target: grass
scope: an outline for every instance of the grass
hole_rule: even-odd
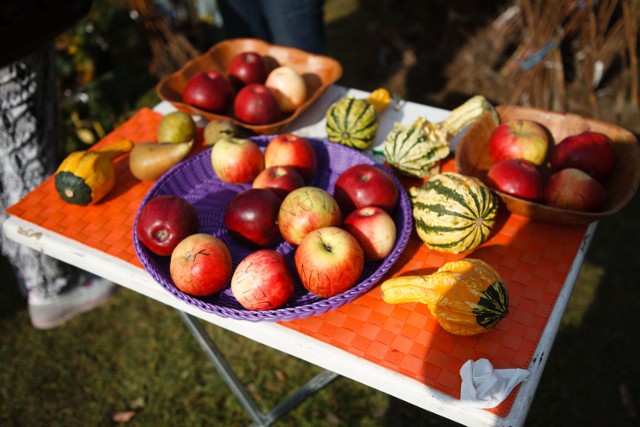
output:
[[[0,297],[0,426],[113,426],[113,415],[133,410],[135,415],[127,424],[133,426],[178,426],[245,425],[251,422],[172,309],[123,288],[107,304],[70,321],[66,326],[44,332],[31,328],[25,306],[6,261],[2,259]],[[640,327],[638,263],[640,199],[637,195],[620,214],[600,221],[564,317],[527,420],[526,426],[563,426],[638,425],[640,409]],[[277,426],[448,426],[454,423],[345,378],[339,378],[280,421]],[[385,10],[358,6],[358,2],[327,1],[329,53],[343,63],[346,72],[341,84],[371,90],[399,71],[396,54],[370,36],[403,22],[397,14],[390,14],[387,21],[379,19]],[[296,387],[313,377],[319,368],[208,324],[206,329],[264,410],[272,407]],[[419,102],[435,103],[434,88],[443,78],[435,67],[421,84],[406,84],[406,98]],[[154,105],[153,87],[149,88],[119,111],[124,116],[132,105]],[[387,73],[369,72],[373,60],[384,62]],[[440,5],[432,3],[431,19],[437,20]],[[426,30],[407,25],[406,31],[412,34]],[[374,52],[392,52],[381,58]]]

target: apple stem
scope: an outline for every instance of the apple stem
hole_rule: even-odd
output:
[[[159,241],[164,241],[166,240],[168,236],[168,232],[165,230],[162,230],[158,231],[154,234],[155,238]]]

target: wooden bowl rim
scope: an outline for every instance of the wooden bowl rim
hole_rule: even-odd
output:
[[[217,119],[229,120],[236,125],[259,134],[271,134],[276,133],[296,118],[314,102],[332,84],[341,78],[343,71],[342,65],[336,60],[327,56],[311,53],[295,48],[272,44],[259,39],[249,38],[234,38],[218,42],[201,55],[188,61],[177,71],[162,78],[156,86],[156,92],[161,99],[169,102],[182,111],[199,115],[209,121]],[[193,69],[198,69],[198,64],[202,62],[208,57],[217,58],[217,53],[225,48],[236,49],[240,52],[239,46],[245,46],[243,50],[252,49],[260,52],[264,55],[274,51],[285,52],[293,56],[306,58],[305,62],[316,61],[323,64],[329,70],[328,77],[319,76],[321,84],[307,99],[303,104],[283,119],[276,122],[263,125],[254,125],[243,122],[232,116],[212,113],[190,105],[172,97],[166,93],[169,89],[169,82]],[[226,76],[226,70],[221,70]]]
[[[492,189],[504,202],[508,206],[514,204],[532,207],[533,215],[528,215],[517,212],[513,213],[544,222],[566,225],[580,225],[587,224],[616,213],[626,206],[636,193],[640,185],[640,164],[637,164],[629,184],[628,190],[622,197],[618,197],[606,210],[595,212],[585,212],[559,208],[550,206],[537,202],[525,200],[508,194],[501,191]],[[631,144],[635,159],[640,159],[640,145],[636,136],[628,130],[620,126],[599,119],[591,118],[574,113],[556,111],[525,106],[511,105],[500,105],[495,107],[499,117],[502,118],[506,112],[512,115],[519,112],[527,115],[549,116],[566,120],[579,120],[600,127],[615,129],[619,133],[625,136],[624,140],[613,140],[614,144]],[[491,120],[490,115],[486,114],[481,118],[470,125],[459,138],[455,158],[456,169],[462,174],[473,176],[465,171],[458,155],[470,141],[474,128],[480,125],[480,120]],[[540,211],[544,211],[545,215],[535,215]],[[545,124],[542,119],[540,123]]]

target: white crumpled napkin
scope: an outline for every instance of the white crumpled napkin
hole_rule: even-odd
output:
[[[530,371],[518,368],[510,369],[494,369],[490,361],[484,358],[476,361],[469,360],[460,368],[460,375],[462,379],[461,392],[461,401],[471,406],[479,408],[492,408],[500,404],[519,383],[527,379]]]

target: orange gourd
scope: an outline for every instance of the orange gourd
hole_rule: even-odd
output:
[[[383,299],[389,303],[396,303],[418,302],[427,304],[431,313],[445,330],[455,335],[476,335],[486,332],[493,327],[508,314],[508,295],[505,285],[496,271],[487,263],[478,259],[466,259],[446,263],[431,275],[401,276],[386,280],[381,287]]]

